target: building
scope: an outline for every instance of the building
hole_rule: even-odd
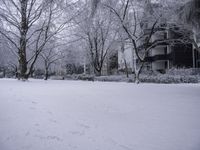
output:
[[[160,44],[151,49],[148,53],[146,58],[145,59],[146,63],[145,67],[150,70],[154,70],[163,72],[167,69],[176,68],[200,68],[200,52],[197,51],[192,43],[186,42],[178,42],[174,40],[175,39],[177,40],[184,39],[185,36],[189,37],[193,36],[193,33],[177,26],[176,24],[168,23],[167,20],[162,20],[162,24],[160,24],[155,30],[157,31],[152,35],[150,43],[151,42],[152,43],[157,40],[163,40],[162,44]],[[125,63],[124,58],[126,61],[126,63],[129,69],[133,71],[133,65],[134,67],[133,60],[132,47],[125,46],[127,47],[125,51],[123,52],[119,51],[118,58],[119,56],[119,70],[121,70],[125,69]],[[147,5],[146,10],[146,14],[150,14],[150,16],[153,12],[153,8],[158,11],[160,7],[159,3],[154,3],[148,2]],[[152,28],[152,24],[147,21],[143,23],[142,21],[141,31],[146,33],[151,32],[150,29]],[[196,43],[200,46],[200,35],[195,38]],[[140,42],[143,43],[145,39],[144,37],[144,39],[140,39]],[[169,42],[169,39],[173,39],[174,41]]]
[[[180,43],[174,42],[176,43],[164,43],[162,44],[157,46],[151,50],[148,57],[147,58],[147,62],[148,60],[151,69],[154,70],[160,70],[160,71],[172,68],[196,68],[200,67],[199,61],[200,57],[199,52],[197,52],[192,44],[188,43]],[[176,30],[180,30],[177,28],[172,29],[174,30],[161,30],[155,34],[153,35],[152,40],[163,39],[163,40],[168,39],[182,39],[182,35]],[[186,34],[191,34],[187,31],[184,32],[187,32],[183,34]]]
[[[200,68],[200,54],[195,48],[193,44],[187,43],[168,43],[163,42],[163,44],[161,44],[155,47],[150,51],[149,51],[148,55],[145,60],[147,61],[146,66],[145,64],[146,69],[151,70],[160,71],[162,72],[168,69],[175,68]],[[119,60],[118,59],[119,66],[118,70],[121,70],[125,69],[125,65],[124,58],[125,58],[129,70],[133,70],[133,57],[132,50],[130,46],[129,47],[127,46],[126,50],[122,53],[120,50],[118,54]],[[170,30],[172,29],[168,30],[161,30],[157,32],[152,37],[152,42],[159,39],[159,40],[172,39],[181,39],[183,35],[182,35],[178,32],[175,31],[179,29]],[[198,42],[198,43],[200,47],[200,42]]]

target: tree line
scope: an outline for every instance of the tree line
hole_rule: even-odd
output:
[[[16,72],[17,79],[27,80],[35,70],[35,66],[43,64],[45,72],[45,79],[48,79],[50,67],[58,61],[63,67],[73,62],[83,64],[90,64],[92,72],[96,75],[100,76],[106,61],[120,50],[123,54],[127,46],[132,49],[133,65],[133,72],[135,75],[135,81],[139,83],[139,75],[143,66],[146,62],[146,58],[149,52],[155,47],[164,43],[174,44],[177,43],[192,43],[200,53],[200,48],[197,42],[200,30],[200,24],[199,20],[200,14],[200,0],[181,0],[174,2],[173,0],[159,1],[155,2],[150,0],[75,0],[70,0],[0,0],[0,50],[1,54],[0,63],[10,65]],[[158,31],[158,29],[174,29],[174,25],[180,29],[176,32],[180,32],[183,36],[178,39],[158,39],[153,41],[152,38]],[[126,70],[128,77],[128,71],[126,63],[126,59],[123,58]],[[187,29],[193,36],[184,31]]]

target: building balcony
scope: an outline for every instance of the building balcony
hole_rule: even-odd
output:
[[[147,62],[151,62],[163,60],[170,60],[174,57],[172,57],[172,53],[168,54],[165,54],[152,56],[146,57],[145,60]]]

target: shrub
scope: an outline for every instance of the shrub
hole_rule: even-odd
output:
[[[81,74],[82,75],[77,75],[76,79],[79,80],[92,81],[94,81],[94,76],[93,75],[89,75]]]
[[[169,69],[166,73],[166,74],[173,75],[180,75],[185,76],[188,75],[186,76],[191,75],[200,75],[200,69],[196,68],[183,69],[185,68],[180,69],[172,68],[173,69]]]
[[[55,76],[50,76],[50,79],[53,80],[62,80],[66,79],[62,76],[57,76],[59,75]]]
[[[199,81],[198,77],[196,76],[189,75],[187,76],[183,75],[185,76],[181,75],[175,75],[177,76],[173,75],[163,74],[164,75],[148,76],[142,75],[140,76],[140,80],[141,82],[152,83],[167,83],[165,84],[174,83],[198,83]]]

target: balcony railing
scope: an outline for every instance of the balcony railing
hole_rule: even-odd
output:
[[[148,62],[152,62],[160,60],[172,60],[172,53],[169,54],[161,55],[150,56],[145,58],[145,61]]]

